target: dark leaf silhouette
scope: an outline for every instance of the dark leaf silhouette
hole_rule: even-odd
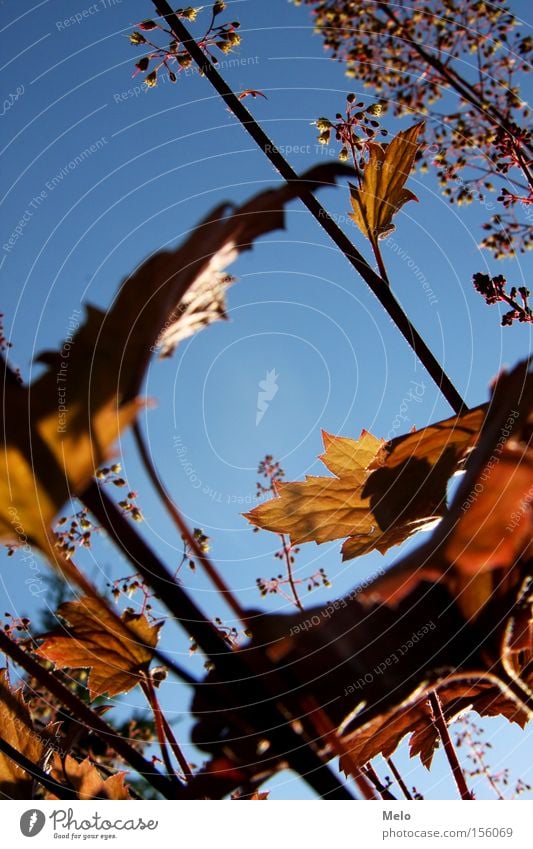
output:
[[[178,341],[225,314],[224,291],[230,280],[222,268],[261,236],[284,226],[284,206],[297,196],[297,182],[261,192],[239,208],[225,203],[212,212],[195,228],[185,243],[176,249],[155,254],[122,282],[113,304],[106,312],[88,305],[85,319],[67,348],[41,355],[48,368],[44,374],[28,388],[13,381],[6,382],[6,401],[0,412],[0,424],[4,437],[0,460],[0,536],[3,541],[17,544],[21,536],[48,551],[48,529],[53,518],[71,495],[83,492],[96,470],[108,457],[121,430],[133,422],[140,407],[138,396],[151,354],[156,350],[169,356]],[[312,190],[334,184],[336,178],[353,172],[341,164],[330,163],[312,168],[300,178]]]
[[[476,449],[469,459],[466,473],[454,501],[454,506],[437,529],[433,538],[410,557],[390,569],[368,587],[372,596],[388,603],[394,603],[405,596],[418,582],[425,580],[444,581],[457,600],[465,616],[476,617],[495,592],[501,592],[503,574],[513,575],[517,561],[527,558],[532,538],[533,514],[531,507],[531,481],[533,477],[533,456],[530,445],[533,410],[533,375],[528,361],[518,365],[511,373],[501,373],[494,387],[487,416]]]

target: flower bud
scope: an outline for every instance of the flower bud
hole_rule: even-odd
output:
[[[178,16],[185,19],[185,20],[192,21],[196,19],[198,13],[198,9],[192,7],[188,7],[177,11]]]

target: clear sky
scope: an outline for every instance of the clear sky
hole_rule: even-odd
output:
[[[12,361],[29,381],[40,372],[30,362],[37,351],[57,347],[68,331],[70,315],[87,302],[107,307],[120,280],[150,253],[180,242],[208,210],[224,200],[239,202],[280,179],[204,78],[190,72],[147,91],[131,73],[141,53],[126,37],[135,23],[153,14],[149,0],[1,2],[2,81],[0,305],[13,346]],[[212,539],[212,556],[245,607],[260,604],[254,579],[278,573],[277,537],[264,532],[255,535],[240,514],[255,502],[256,464],[267,452],[280,459],[290,480],[321,471],[321,429],[356,438],[363,427],[384,438],[444,418],[452,412],[375,299],[297,200],[287,209],[287,229],[262,239],[230,269],[239,279],[229,292],[230,322],[221,323],[183,343],[170,360],[150,364],[145,393],[158,402],[142,419],[162,477],[192,526],[201,526]],[[501,328],[497,313],[471,288],[474,271],[504,272],[516,286],[531,280],[531,256],[499,264],[479,248],[486,211],[476,205],[458,210],[443,201],[432,173],[412,176],[410,184],[421,202],[408,204],[398,217],[394,241],[383,247],[393,290],[469,404],[483,403],[494,374],[529,353],[531,325]],[[352,87],[340,64],[329,61],[310,25],[309,11],[282,0],[235,0],[223,20],[240,19],[242,46],[220,68],[234,90],[259,89],[268,97],[246,103],[298,172],[332,157],[335,150],[318,146],[312,120],[341,110],[349,90],[371,103],[373,92]],[[304,546],[297,560],[300,577],[324,567],[334,584],[305,602],[319,604],[340,595],[394,559],[398,550],[341,565],[338,544]],[[180,560],[181,542],[152,494],[128,434],[119,448],[129,484],[137,490],[146,521],[141,530],[171,566]],[[496,720],[483,722],[494,742],[493,758],[527,778],[528,760],[523,736]],[[3,609],[22,614],[35,612],[21,577],[23,566],[0,555]],[[79,560],[100,585],[129,569],[112,548],[102,540]],[[408,779],[434,799],[454,793],[446,770],[440,766],[429,776],[401,755]],[[232,620],[199,572],[182,575],[185,583],[210,615]],[[168,685],[165,702],[181,734],[189,695],[181,685]],[[278,390],[260,422],[256,424],[259,383],[274,369]],[[346,186],[321,192],[324,205],[345,220],[349,195]],[[304,784],[286,775],[275,781],[277,798],[312,797]],[[170,631],[162,645],[187,664],[187,637]],[[412,123],[386,116],[382,124],[394,134]],[[347,223],[343,224],[359,248],[370,256],[362,237]],[[289,610],[278,596],[263,602],[271,610]],[[13,247],[5,245],[21,219],[24,223]],[[192,657],[189,668],[201,675],[202,658]],[[526,1],[511,4],[519,16],[528,9]],[[413,386],[419,399],[401,407]],[[140,704],[140,697],[129,693],[123,704]],[[430,299],[421,285],[427,279],[435,296]],[[68,164],[89,148],[79,166]],[[398,427],[400,408],[407,419]]]

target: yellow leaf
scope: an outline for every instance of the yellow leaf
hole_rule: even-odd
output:
[[[253,524],[278,533],[289,533],[293,544],[298,544],[311,541],[322,543],[350,535],[357,527],[363,534],[367,529],[367,518],[370,508],[368,499],[362,499],[360,493],[367,474],[363,470],[358,477],[351,475],[341,479],[324,477],[307,477],[305,482],[279,483],[276,488],[279,496],[261,505],[245,515]]]
[[[392,222],[394,216],[407,201],[418,199],[411,191],[404,187],[413,166],[418,147],[417,138],[425,123],[420,122],[409,129],[401,132],[386,146],[375,142],[369,143],[369,160],[365,167],[359,188],[351,184],[351,201],[353,212],[350,216],[364,235],[372,241],[385,236],[395,228]]]
[[[276,487],[277,496],[244,515],[253,525],[278,533],[290,534],[291,544],[313,541],[320,543],[347,537],[342,549],[343,560],[347,560],[375,549],[383,553],[390,547],[401,543],[419,530],[428,528],[443,514],[446,507],[446,489],[449,478],[466,452],[474,443],[484,418],[485,408],[481,407],[385,443],[364,430],[359,441],[323,433],[326,451],[320,458],[337,477],[308,477],[304,482],[279,482]]]
[[[119,800],[123,801],[132,799],[124,782],[125,772],[118,772],[104,780],[97,770],[87,758],[81,763],[68,755],[63,759],[55,751],[50,772],[51,778],[62,784],[73,788],[80,800],[96,799]],[[55,795],[49,793],[47,798],[56,799]]]
[[[91,345],[85,346],[80,335],[78,351],[70,358],[67,410],[59,415],[57,405],[57,388],[55,372],[49,370],[31,387],[6,387],[7,403],[0,413],[0,424],[4,438],[0,459],[0,538],[11,543],[37,544],[46,552],[48,528],[63,504],[75,493],[80,493],[89,483],[97,467],[108,458],[112,447],[121,431],[134,420],[141,402],[136,399],[121,402],[119,394],[113,398],[104,376],[105,365],[93,351],[96,378],[91,379]],[[107,362],[111,368],[113,363],[108,357]]]
[[[344,437],[334,436],[322,430],[322,435],[326,451],[319,457],[329,470],[338,477],[351,474],[358,470],[365,470],[375,461],[381,447],[385,445],[385,441],[378,439],[367,431],[363,430],[359,439],[355,440]]]
[[[44,641],[36,654],[55,664],[59,668],[90,668],[88,684],[91,700],[105,693],[111,697],[131,690],[141,679],[147,671],[153,656],[153,650],[157,643],[160,624],[151,625],[144,615],[124,613],[123,618],[126,627],[122,628],[120,623],[105,606],[94,599],[86,597],[78,601],[64,603],[58,609],[58,614],[69,623],[70,629],[57,630],[45,636]],[[137,638],[132,640],[132,633]]]
[[[31,717],[27,706],[23,698],[21,690],[13,691],[9,684],[6,669],[0,669],[0,726],[3,739],[19,752],[24,755],[33,763],[40,764],[45,747],[42,739],[34,731]],[[32,777],[0,751],[0,794],[10,799],[29,799],[32,795]]]

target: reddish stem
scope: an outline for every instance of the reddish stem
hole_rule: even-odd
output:
[[[282,541],[284,557],[286,562],[289,582],[293,596],[295,605],[302,613],[304,610],[302,603],[298,595],[293,575],[292,565],[290,551],[290,545],[288,545],[284,534],[279,534]]]
[[[394,777],[406,799],[412,800],[413,798],[406,785],[400,773],[394,763],[390,757],[386,757],[384,758]]]
[[[162,713],[162,719],[165,733],[173,752],[182,770],[187,782],[193,780],[194,777],[190,765],[185,757],[169,723],[164,714]]]
[[[235,615],[244,623],[246,619],[246,614],[210,559],[202,549],[187,525],[180,512],[163,485],[153,463],[137,422],[133,426],[134,436],[143,464],[150,479],[177,528],[198,561]]]
[[[157,736],[162,756],[169,778],[177,779],[170,757],[166,743],[166,737],[162,717],[162,713],[151,678],[148,675],[141,680],[141,687],[146,696],[152,710],[154,716]]]
[[[396,800],[396,798],[382,783],[377,773],[371,764],[369,763],[364,767],[364,772],[375,787],[377,791],[383,799],[388,801],[392,800]]]
[[[468,789],[464,773],[458,759],[454,745],[451,739],[445,717],[444,716],[440,699],[436,691],[432,691],[429,696],[429,702],[432,714],[432,718],[441,740],[455,781],[462,800],[475,800],[473,792]]]
[[[370,240],[372,248],[378,267],[380,275],[385,283],[390,287],[390,283],[384,262],[379,245],[377,238],[372,237]]]

